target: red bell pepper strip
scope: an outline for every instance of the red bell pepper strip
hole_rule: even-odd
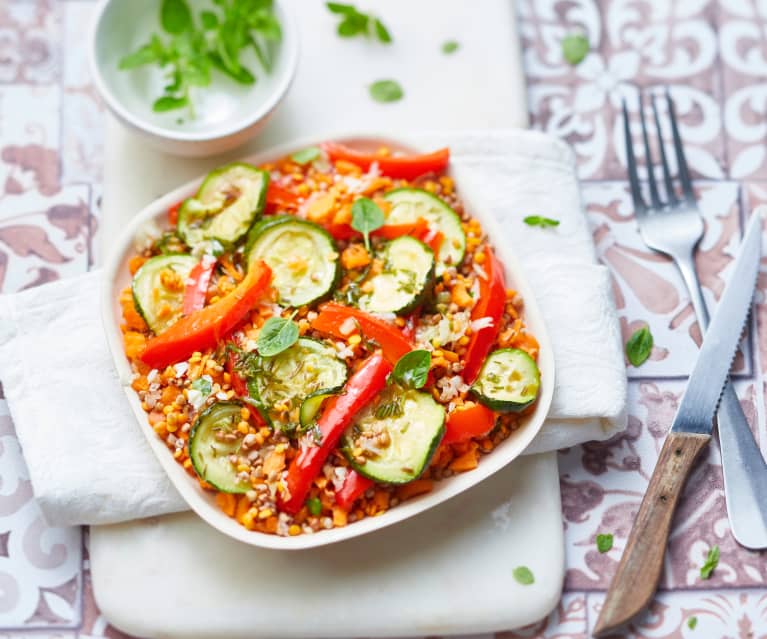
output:
[[[465,441],[474,437],[481,437],[489,433],[494,428],[496,416],[494,412],[482,404],[475,404],[459,407],[448,415],[446,425],[446,431],[442,443],[447,444]]]
[[[320,332],[345,340],[352,333],[345,333],[341,331],[341,326],[350,318],[356,322],[364,336],[376,342],[382,348],[385,358],[395,365],[402,355],[412,350],[413,344],[398,328],[361,310],[331,302],[319,306],[319,314],[311,323],[311,327]]]
[[[427,231],[419,236],[415,236],[424,243],[429,246],[435,255],[438,255],[441,246],[445,235],[440,231],[432,231],[427,228]]]
[[[168,221],[171,226],[176,226],[178,221],[178,216],[180,207],[183,203],[183,200],[178,202],[171,206],[168,210]]]
[[[472,312],[472,320],[487,318],[492,319],[492,324],[474,331],[467,346],[465,358],[465,363],[462,373],[465,383],[470,384],[474,382],[498,334],[506,300],[505,277],[503,268],[489,247],[485,251],[486,259],[484,264],[488,279],[479,278],[480,295],[479,299]]]
[[[298,196],[294,193],[274,182],[270,181],[267,189],[266,198],[266,213],[271,214],[275,213],[279,210],[284,209],[294,209],[298,207]]]
[[[263,261],[257,261],[249,268],[245,277],[234,290],[216,302],[180,319],[163,332],[149,340],[141,357],[142,361],[154,368],[162,369],[171,364],[187,359],[192,353],[214,347],[218,341],[232,331],[248,314],[268,288],[271,281],[271,269]]]
[[[208,287],[217,262],[216,258],[210,255],[204,255],[201,261],[191,269],[186,285],[183,303],[183,314],[188,315],[204,307]]]
[[[330,398],[317,423],[321,436],[321,444],[303,447],[291,463],[286,480],[287,492],[279,493],[278,504],[279,509],[290,514],[296,514],[303,505],[314,480],[319,474],[325,461],[335,448],[340,438],[357,413],[366,405],[385,387],[388,374],[392,371],[392,366],[379,350],[364,362],[359,370],[351,376],[346,385],[344,393]]]
[[[391,224],[385,225],[372,232],[371,235],[381,237],[390,240],[406,235],[410,235],[419,239],[428,232],[428,223],[426,219],[422,218],[418,218],[415,222],[400,224]]]
[[[227,356],[226,367],[231,379],[231,385],[237,397],[246,399],[250,397],[249,391],[247,387],[247,382],[238,372],[236,367],[237,363],[237,356],[234,351],[230,351]],[[256,406],[249,402],[244,402],[252,417],[255,424],[260,427],[268,424]]]
[[[342,160],[350,162],[367,171],[374,162],[378,164],[381,174],[393,178],[414,179],[426,173],[443,171],[447,166],[449,161],[449,148],[444,148],[429,154],[404,156],[380,156],[373,154],[361,152],[341,144],[332,142],[325,142],[322,146],[331,161]]]
[[[362,496],[366,490],[374,485],[374,482],[370,479],[361,475],[354,470],[350,470],[346,477],[342,486],[335,494],[335,500],[337,505],[344,510],[349,511],[358,498]]]
[[[343,241],[352,239],[354,237],[362,237],[362,234],[355,230],[348,224],[338,224],[328,223],[323,226],[332,237],[337,240]]]

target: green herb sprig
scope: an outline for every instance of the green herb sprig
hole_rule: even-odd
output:
[[[145,65],[156,64],[164,71],[167,81],[162,94],[153,101],[154,112],[165,112],[188,107],[190,118],[196,117],[191,95],[194,87],[208,87],[212,81],[212,70],[217,69],[238,83],[249,85],[256,83],[256,75],[240,61],[244,51],[252,47],[261,66],[267,74],[272,70],[277,43],[281,42],[282,34],[280,24],[273,12],[272,0],[214,0],[211,8],[200,11],[196,21],[187,0],[162,0],[160,8],[160,24],[167,37],[163,38],[153,33],[148,42],[122,58],[117,67],[122,70],[131,70]]]
[[[529,585],[533,584],[535,580],[532,571],[526,566],[519,566],[513,569],[512,574],[515,580],[522,585]]]
[[[600,553],[605,553],[609,551],[613,546],[613,535],[609,533],[604,534],[597,534],[596,540],[596,544],[597,548]]]
[[[264,357],[271,357],[282,352],[296,343],[299,337],[299,327],[292,319],[295,315],[295,311],[289,318],[277,317],[270,317],[263,325],[257,339],[257,349],[259,354]]]
[[[586,56],[589,52],[590,48],[590,44],[588,39],[585,35],[576,33],[567,35],[562,41],[562,51],[564,59],[570,64],[574,66],[579,64]]]
[[[643,364],[650,356],[654,342],[653,336],[648,326],[644,326],[633,333],[626,343],[625,349],[628,360],[633,366],[637,367]]]
[[[369,233],[376,230],[385,224],[385,217],[383,212],[379,206],[369,198],[362,197],[356,200],[352,207],[352,220],[351,225],[353,229],[363,234],[365,246],[369,252],[370,249]]]
[[[371,14],[361,13],[354,5],[327,1],[326,6],[330,12],[338,15],[342,18],[337,27],[338,36],[348,38],[360,35],[368,38],[376,37],[382,44],[390,44],[393,39],[388,29],[379,18]]]
[[[552,227],[556,227],[560,224],[559,220],[554,219],[542,216],[532,215],[534,216],[528,216],[523,219],[523,222],[529,226],[535,226],[543,228]]]
[[[385,103],[398,101],[404,97],[404,91],[399,83],[394,80],[388,79],[376,81],[369,86],[370,96],[376,101]]]
[[[718,545],[714,545],[709,551],[705,561],[700,570],[700,577],[705,580],[709,579],[714,570],[718,565],[720,557],[720,550]]]
[[[392,376],[395,381],[405,388],[420,389],[426,384],[431,364],[431,354],[428,350],[418,349],[409,352],[399,358],[392,372]]]

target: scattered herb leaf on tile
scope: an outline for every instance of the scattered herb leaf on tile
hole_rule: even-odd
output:
[[[310,163],[319,158],[321,154],[321,148],[313,146],[295,152],[290,156],[292,160],[298,164],[303,165]]]
[[[613,545],[613,535],[609,533],[605,534],[597,534],[596,541],[597,548],[600,553],[605,553],[612,549]]]
[[[562,51],[564,59],[570,64],[575,66],[583,60],[589,52],[590,48],[590,43],[586,36],[582,34],[568,34],[562,41]]]
[[[633,333],[626,343],[625,351],[628,359],[631,364],[636,367],[641,366],[650,356],[654,342],[653,337],[648,326],[644,326]]]
[[[361,12],[351,4],[327,2],[326,7],[332,13],[342,17],[337,27],[337,32],[340,37],[350,38],[360,35],[369,38],[375,36],[381,43],[388,44],[392,42],[392,37],[388,29],[380,19],[374,15]]]
[[[441,49],[444,54],[448,55],[453,53],[458,50],[460,45],[456,40],[450,40],[443,43]]]
[[[514,569],[512,574],[515,580],[519,583],[523,585],[530,585],[534,583],[534,576],[531,570],[526,566],[519,566]]]
[[[372,83],[369,88],[371,97],[376,101],[384,103],[398,101],[404,96],[404,92],[401,86],[395,80],[382,80]]]
[[[709,551],[705,561],[700,570],[701,579],[708,580],[718,564],[720,556],[720,550],[718,545],[714,545]]]
[[[694,630],[697,625],[698,620],[696,616],[690,616],[687,621],[687,625],[689,629]]]
[[[523,219],[524,223],[530,226],[535,226],[544,228],[551,227],[555,227],[560,224],[559,220],[554,219],[542,216],[532,215],[534,216],[528,216]]]

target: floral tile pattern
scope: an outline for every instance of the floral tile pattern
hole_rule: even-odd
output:
[[[696,261],[707,302],[713,306],[720,296],[745,222],[754,206],[767,202],[767,7],[757,0],[516,0],[528,86],[528,103],[532,125],[566,140],[575,149],[586,209],[599,258],[611,269],[624,338],[644,322],[651,326],[656,343],[650,360],[640,368],[629,367],[629,430],[606,442],[590,443],[559,452],[567,562],[565,593],[550,617],[526,628],[496,634],[496,639],[580,639],[590,636],[605,594],[701,340],[684,285],[671,262],[647,249],[638,234],[627,187],[621,108],[625,99],[642,176],[647,177],[639,117],[639,88],[648,97],[668,87],[673,97],[707,229]],[[95,238],[99,219],[103,157],[103,109],[89,76],[83,27],[91,20],[95,0],[6,0],[0,3],[0,291],[8,292],[83,272],[98,262]],[[630,638],[767,637],[767,554],[743,550],[731,539],[725,508],[718,448],[713,441],[691,478],[674,522],[662,587],[647,613],[622,635]],[[130,639],[109,625],[95,604],[83,536],[79,530],[48,528],[36,508],[8,410],[0,399],[0,638],[38,637]],[[761,450],[767,452],[767,261],[765,257],[750,328],[735,367],[736,389]],[[572,68],[561,56],[562,37],[578,31],[588,35],[592,50],[581,64]],[[699,567],[713,544],[721,548],[721,562],[709,580],[700,580]],[[594,545],[597,533],[612,533],[615,546],[603,555]],[[670,141],[664,101],[659,101],[663,140]],[[658,157],[657,141],[651,136],[651,155]]]

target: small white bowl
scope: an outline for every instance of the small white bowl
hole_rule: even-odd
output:
[[[212,84],[193,91],[195,118],[191,119],[187,108],[156,114],[152,109],[153,101],[161,95],[166,79],[157,65],[148,65],[125,71],[118,69],[119,59],[148,42],[152,33],[163,34],[159,21],[160,0],[107,0],[98,8],[91,35],[90,62],[92,75],[99,92],[109,108],[122,123],[142,135],[147,142],[163,151],[184,156],[204,156],[223,152],[244,143],[260,129],[286,93],[296,72],[299,48],[295,23],[282,3],[275,3],[275,12],[282,28],[282,37],[271,73],[267,74],[256,61],[254,51],[247,50],[242,59],[258,78],[254,85],[241,85],[214,70]],[[196,16],[200,8],[209,6],[209,0],[189,0]]]

